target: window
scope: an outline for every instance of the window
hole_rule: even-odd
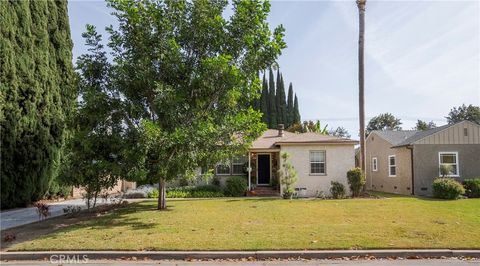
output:
[[[221,163],[217,164],[216,169],[216,174],[219,175],[230,175],[230,163],[228,162],[224,162],[226,163]]]
[[[324,151],[311,151],[310,154],[310,166],[311,170],[310,173],[313,174],[326,174],[326,152]]]
[[[396,175],[396,159],[395,155],[390,155],[389,157],[388,155],[389,169],[389,177],[395,177]]]
[[[468,129],[466,128],[464,128],[464,136],[467,137],[468,135]]]
[[[377,171],[377,157],[373,157],[372,160],[372,169],[373,171]]]
[[[440,152],[439,155],[439,173],[441,177],[442,175],[442,169],[446,169],[449,173],[448,172],[447,176],[459,176],[458,161],[458,152]]]
[[[245,173],[244,170],[244,166],[246,161],[246,157],[235,157],[237,158],[233,158],[232,163],[232,174],[235,175],[242,175]]]

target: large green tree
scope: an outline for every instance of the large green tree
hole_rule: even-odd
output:
[[[402,124],[401,120],[389,113],[385,113],[374,117],[370,120],[367,126],[366,131],[367,137],[369,133],[375,130],[401,130],[400,124],[401,125]]]
[[[480,108],[479,106],[475,106],[471,104],[467,106],[464,104],[461,106],[457,107],[453,107],[446,118],[447,118],[448,124],[453,124],[458,122],[467,120],[475,123],[480,124]]]
[[[0,1],[0,90],[2,102],[1,118],[1,207],[6,208],[25,205],[42,197],[58,174],[58,163],[62,155],[62,149],[65,141],[66,123],[72,110],[75,97],[73,68],[72,63],[72,48],[67,9],[67,1],[40,1]]]
[[[110,6],[114,8],[119,24],[118,29],[108,29],[112,36],[109,46],[114,50],[113,59],[115,66],[115,84],[122,94],[128,117],[124,125],[138,130],[143,137],[138,146],[145,149],[144,166],[148,177],[159,182],[160,194],[158,202],[158,209],[165,209],[165,182],[179,177],[201,165],[207,165],[233,154],[244,152],[254,139],[258,137],[265,128],[261,120],[261,113],[251,107],[252,100],[258,97],[261,85],[258,73],[274,64],[276,59],[286,45],[283,40],[284,28],[280,26],[271,31],[266,19],[270,9],[269,1],[232,1],[233,14],[227,19],[222,16],[228,1],[185,1],[158,1],[110,0]]]
[[[85,39],[89,52],[79,57],[77,61],[77,70],[79,75],[78,90],[79,94],[77,107],[73,116],[71,137],[67,144],[66,154],[61,176],[64,182],[71,185],[85,188],[85,197],[88,209],[92,204],[95,208],[96,201],[102,190],[112,189],[121,177],[128,179],[134,179],[139,176],[136,162],[130,163],[129,158],[137,159],[142,157],[133,157],[131,152],[136,150],[130,147],[135,146],[134,137],[130,135],[129,128],[124,126],[125,112],[120,93],[114,83],[113,70],[112,65],[108,62],[106,54],[101,43],[102,38],[92,25],[87,25],[87,31],[82,35]],[[137,134],[136,142],[140,140]]]

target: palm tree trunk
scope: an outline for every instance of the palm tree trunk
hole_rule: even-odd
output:
[[[162,176],[159,181],[159,191],[158,204],[157,209],[160,210],[165,210],[166,208],[166,195],[165,180]]]
[[[359,70],[358,74],[359,86],[359,115],[360,137],[360,166],[363,172],[365,172],[366,161],[365,159],[366,155],[365,150],[365,118],[364,95],[364,45],[365,23],[365,10],[366,0],[358,0],[356,1],[359,12],[359,43],[358,50]]]

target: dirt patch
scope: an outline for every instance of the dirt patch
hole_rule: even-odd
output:
[[[33,223],[20,226],[0,231],[1,239],[0,251],[8,251],[11,246],[20,243],[34,239],[44,235],[50,234],[60,229],[87,221],[92,218],[101,216],[107,214],[109,211],[126,206],[121,204],[111,204],[109,205],[102,205],[90,210],[83,210],[75,214],[69,214],[55,217]]]

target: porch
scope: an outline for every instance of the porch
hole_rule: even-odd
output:
[[[258,151],[248,151],[248,165],[247,169],[248,179],[248,187],[247,196],[280,196],[280,187],[279,178],[277,172],[279,168],[279,162],[280,150],[260,150]]]

